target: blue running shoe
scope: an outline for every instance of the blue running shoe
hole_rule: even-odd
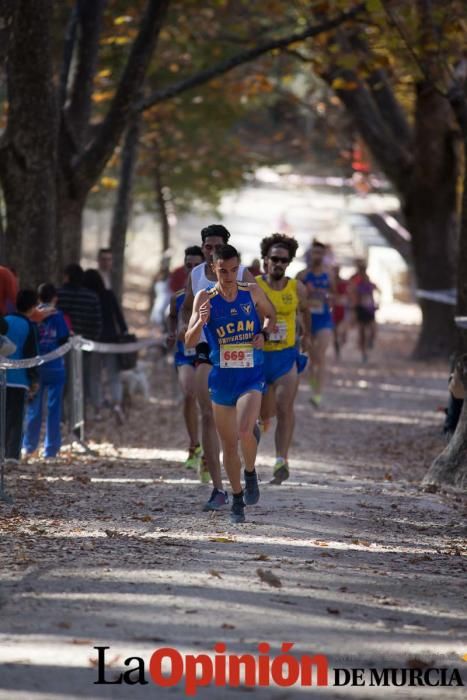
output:
[[[227,492],[219,490],[216,488],[214,488],[209,499],[203,507],[203,512],[214,511],[219,511],[223,506],[228,505],[229,501]]]
[[[246,506],[254,505],[258,503],[260,496],[260,492],[258,483],[258,479],[256,471],[250,472],[244,470],[245,487],[244,494],[244,501]]]
[[[243,498],[243,492],[237,495],[233,494],[233,499],[230,516],[230,522],[234,524],[240,523],[244,523],[245,521],[244,509],[245,505]]]

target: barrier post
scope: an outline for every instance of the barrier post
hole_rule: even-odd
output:
[[[7,385],[5,368],[0,368],[0,500],[9,503],[13,502],[11,497],[5,492],[5,477],[4,473],[5,467],[6,437],[6,395]]]
[[[70,367],[71,372],[70,383],[70,428],[73,435],[80,443],[84,443],[84,408],[83,375],[83,364],[82,349],[79,343],[74,343],[72,347]]]

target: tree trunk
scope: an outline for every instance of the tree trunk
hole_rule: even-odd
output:
[[[65,266],[70,263],[80,263],[82,250],[82,227],[83,213],[85,202],[85,197],[73,196],[69,189],[65,187],[63,180],[57,185],[58,195],[57,217],[56,224],[57,236],[59,244],[58,249],[58,266],[61,275]]]
[[[159,216],[161,228],[161,233],[162,237],[161,241],[162,245],[162,252],[166,251],[170,246],[170,226],[167,208],[167,202],[164,190],[164,184],[162,180],[159,156],[159,153],[156,158],[155,171],[155,183],[156,197],[159,209]]]
[[[56,214],[56,193],[55,189],[58,117],[51,58],[50,18],[53,3],[49,0],[38,0],[32,3],[27,0],[21,0],[18,4],[8,55],[8,123],[0,154],[0,175],[5,200],[7,225],[6,232],[6,248],[7,264],[20,273],[20,286],[35,286],[39,283],[53,279],[53,273],[56,267],[56,248],[54,235]]]
[[[141,116],[137,115],[127,131],[122,151],[122,161],[120,178],[112,220],[110,245],[113,255],[112,288],[120,302],[123,294],[126,237],[132,202],[132,189],[134,172],[137,159],[137,151],[141,122]]]
[[[456,278],[456,256],[458,225],[456,213],[456,191],[459,155],[456,143],[457,136],[451,108],[447,99],[440,95],[431,85],[421,84],[418,88],[415,121],[414,163],[412,177],[403,202],[403,211],[412,239],[412,249],[417,285],[419,290],[436,291],[455,288]],[[420,304],[423,316],[422,327],[415,352],[417,359],[428,359],[436,357],[448,357],[455,345],[454,306],[429,300],[422,299]]]
[[[462,488],[467,484],[467,412],[465,400],[456,430],[448,445],[444,450],[433,462],[422,483],[427,486],[436,486],[446,484]],[[452,96],[453,106],[463,135],[464,147],[464,169],[462,207],[459,247],[457,279],[457,301],[456,314],[462,316],[467,317],[467,100],[464,91],[454,91]],[[458,335],[458,348],[459,356],[457,363],[464,387],[464,394],[467,390],[467,331],[459,328]]]
[[[467,413],[466,402],[465,400],[456,430],[448,445],[439,456],[435,459],[423,480],[421,485],[428,486],[450,485],[459,488],[464,488],[467,484]],[[467,355],[464,355],[458,363],[465,392],[467,390]]]

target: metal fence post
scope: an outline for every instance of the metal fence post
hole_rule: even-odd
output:
[[[70,396],[70,408],[71,430],[73,434],[80,443],[84,443],[84,408],[83,375],[83,364],[82,349],[79,343],[74,343],[71,352],[71,372],[70,385],[71,389]]]
[[[0,500],[4,501],[8,503],[13,503],[12,499],[5,491],[5,477],[4,473],[5,465],[6,439],[6,393],[7,387],[6,372],[6,368],[0,368]]]

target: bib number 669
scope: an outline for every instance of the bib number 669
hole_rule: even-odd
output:
[[[224,353],[224,357],[225,361],[241,361],[245,359],[245,354],[243,350],[235,351],[225,351]]]

